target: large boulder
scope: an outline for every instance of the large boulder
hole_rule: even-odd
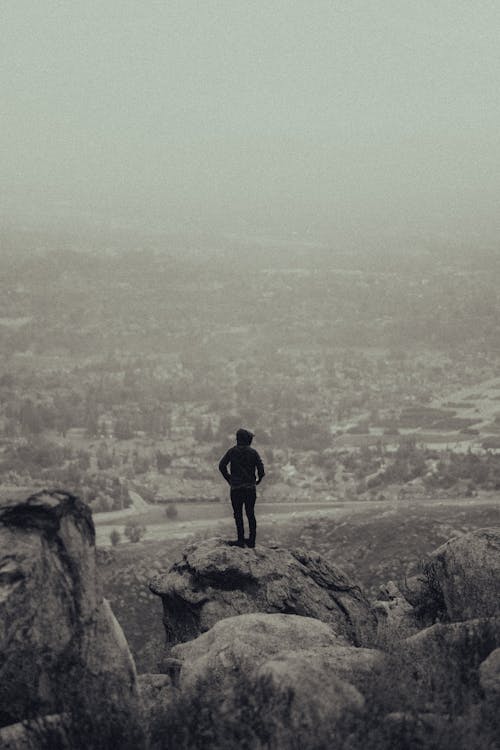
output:
[[[79,738],[96,731],[101,739],[117,742],[123,747],[140,746],[141,733],[137,724],[139,701],[135,666],[122,631],[102,593],[97,581],[94,526],[89,508],[77,498],[65,492],[43,490],[21,503],[0,508],[0,726],[63,712],[71,716]]]
[[[435,601],[437,613],[446,619],[453,621],[462,621],[470,619],[489,617],[500,613],[500,528],[486,528],[477,530],[446,542],[433,553],[425,567],[425,574],[427,586]]]
[[[500,617],[495,617],[452,623],[437,623],[407,638],[405,642],[405,655],[406,665],[401,665],[416,681],[417,691],[425,704],[437,697],[444,698],[444,692],[453,699],[455,709],[460,706],[462,700],[466,704],[471,694],[477,697],[479,693],[480,666],[491,653],[500,646]]]
[[[253,669],[267,659],[285,651],[292,652],[337,645],[347,646],[347,642],[328,625],[318,620],[292,615],[272,615],[260,613],[254,613],[227,618],[219,621],[208,631],[191,641],[177,645],[172,650],[171,654],[182,662],[179,684],[182,689],[202,680],[209,674],[214,682],[223,680],[232,673],[237,674]]]
[[[150,590],[162,598],[167,643],[171,645],[195,638],[215,625],[219,620],[236,615],[255,612],[292,614],[315,618],[329,624],[337,634],[343,636],[353,645],[369,645],[375,640],[376,618],[360,588],[342,571],[318,555],[301,550],[288,550],[277,547],[248,549],[230,546],[221,539],[210,539],[187,546],[182,560],[174,564],[168,573],[155,576],[150,583]]]
[[[388,713],[377,727],[371,738],[374,747],[380,746],[391,750],[400,748],[428,750],[439,747],[448,749],[460,747],[451,732],[456,733],[456,722],[451,723],[449,715],[444,715],[431,711],[412,711],[396,711]],[[445,744],[442,743],[445,737]]]
[[[352,647],[327,624],[315,619],[293,615],[255,613],[227,618],[216,623],[213,628],[192,641],[175,646],[171,653],[183,663],[180,671],[178,712],[184,717],[193,717],[191,729],[193,739],[206,732],[206,747],[233,746],[238,740],[238,732],[243,733],[248,747],[326,747],[342,719],[362,713],[365,705],[363,690],[365,684],[380,666],[383,658],[380,652],[371,649]],[[202,726],[203,718],[210,715],[210,725]]]
[[[479,678],[481,686],[486,695],[494,698],[500,701],[500,648],[496,648],[489,655],[480,665],[479,670]]]

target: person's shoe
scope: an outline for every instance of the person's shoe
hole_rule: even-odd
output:
[[[255,548],[255,540],[249,539],[247,540],[246,541],[246,546],[250,548]]]
[[[245,545],[244,541],[236,540],[234,541],[230,541],[228,542],[228,546],[233,546],[244,547]]]

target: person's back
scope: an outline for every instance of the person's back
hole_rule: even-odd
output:
[[[251,547],[255,546],[256,530],[256,522],[254,512],[254,507],[256,499],[256,487],[264,476],[264,467],[261,457],[251,445],[253,434],[247,430],[239,429],[236,434],[237,444],[228,450],[219,463],[219,469],[231,488],[231,498],[238,536],[237,544],[244,547],[243,517],[242,513],[244,505],[248,519],[250,533],[248,543]],[[231,468],[231,473],[227,468],[229,464]]]
[[[232,488],[241,487],[251,487],[256,485],[256,471],[263,464],[257,451],[249,445],[237,445],[230,448],[227,454],[231,468],[230,483]]]

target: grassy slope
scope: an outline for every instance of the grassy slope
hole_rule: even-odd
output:
[[[314,520],[286,530],[281,541],[291,546],[304,546],[319,552],[357,579],[371,596],[376,596],[378,587],[390,579],[401,580],[417,571],[421,559],[449,538],[486,526],[500,526],[500,502],[497,506],[486,505],[455,506],[451,504],[419,507],[417,500],[412,506],[378,513],[375,509],[373,514],[366,512],[338,522],[331,520]]]

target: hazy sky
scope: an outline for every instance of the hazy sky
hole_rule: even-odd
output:
[[[3,210],[41,208],[69,215],[77,208],[143,219],[161,216],[169,224],[259,228],[268,226],[314,232],[316,227],[385,231],[493,236],[500,228],[500,2],[475,0],[364,0],[246,0],[102,0],[4,0],[0,1],[1,118],[1,171]]]

